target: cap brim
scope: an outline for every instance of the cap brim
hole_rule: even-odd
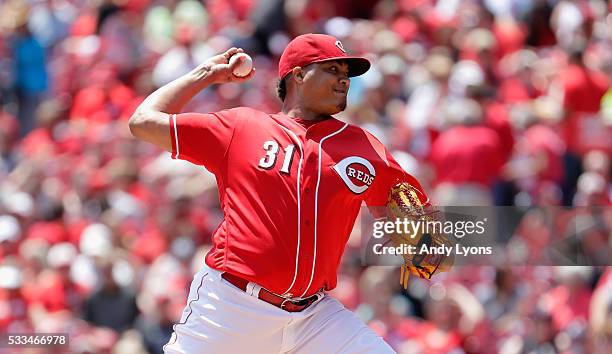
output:
[[[371,65],[370,61],[368,59],[361,57],[356,57],[349,56],[345,57],[325,58],[327,59],[318,61],[317,62],[340,61],[344,61],[348,64],[349,70],[349,77],[359,76],[365,73],[370,69]]]

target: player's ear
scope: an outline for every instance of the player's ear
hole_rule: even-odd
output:
[[[301,83],[303,82],[305,72],[304,72],[303,68],[299,67],[295,67],[292,71],[292,76],[291,76],[296,82]]]

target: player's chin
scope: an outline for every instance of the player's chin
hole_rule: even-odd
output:
[[[341,112],[345,110],[346,108],[346,103],[339,103],[332,106],[330,106],[326,109],[325,109],[323,113],[327,115],[333,115]]]
[[[334,113],[338,113],[341,112],[345,110],[347,106],[347,100],[348,99],[344,98],[336,105],[336,108],[338,111]]]
[[[345,110],[347,106],[347,102],[346,98],[338,99],[337,98],[332,100],[327,101],[324,105],[321,105],[319,111],[323,114],[329,115],[333,115]]]

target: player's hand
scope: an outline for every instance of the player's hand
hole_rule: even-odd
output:
[[[194,71],[200,78],[204,79],[210,83],[220,84],[225,83],[241,83],[250,80],[254,75],[256,71],[254,67],[247,76],[241,77],[236,76],[232,73],[235,66],[239,65],[242,59],[237,60],[231,67],[229,63],[230,58],[235,54],[243,52],[245,51],[243,49],[233,47],[223,53],[212,57],[205,62],[198,66]]]

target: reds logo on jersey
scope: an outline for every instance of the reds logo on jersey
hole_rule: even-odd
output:
[[[333,168],[338,174],[350,190],[355,193],[360,194],[367,190],[374,180],[376,173],[372,164],[367,160],[361,157],[355,156],[351,156],[345,158],[336,164]]]

